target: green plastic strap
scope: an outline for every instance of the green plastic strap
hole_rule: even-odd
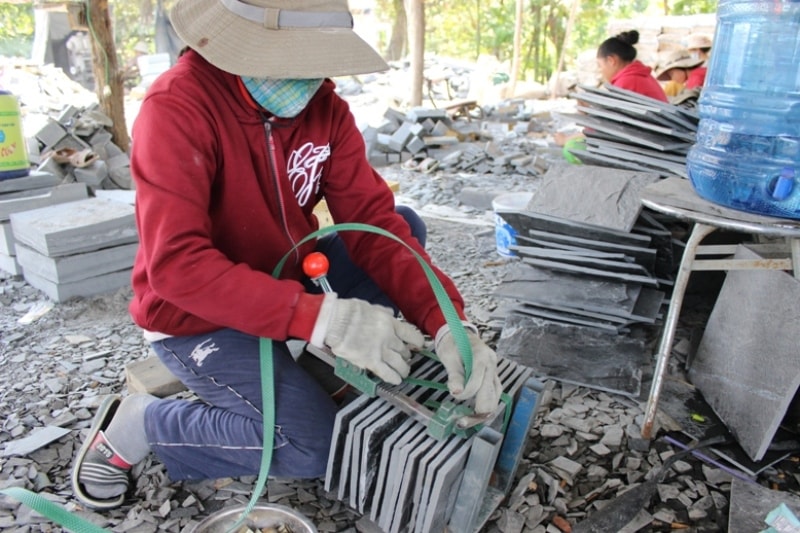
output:
[[[229,533],[238,530],[257,503],[266,485],[271,464],[274,441],[275,415],[274,376],[272,339],[260,338],[259,344],[260,352],[261,385],[263,421],[262,436],[262,454],[258,478],[250,499],[237,520],[226,532]]]
[[[19,487],[12,487],[0,490],[0,493],[11,497],[15,499],[68,530],[77,533],[98,533],[110,531],[85,520],[76,515],[71,513],[64,508],[57,504],[48,500],[41,495]]]
[[[322,228],[311,233],[305,237],[279,261],[273,272],[273,277],[277,278],[285,263],[296,248],[314,238],[341,231],[361,231],[385,236],[401,244],[411,251],[421,265],[430,284],[451,332],[452,336],[464,363],[465,371],[465,381],[469,380],[472,368],[472,350],[463,324],[448,295],[430,265],[411,247],[398,237],[384,229],[372,225],[360,223],[343,223]]]

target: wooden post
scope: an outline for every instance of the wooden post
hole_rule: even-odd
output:
[[[424,15],[424,0],[407,0],[407,7],[409,34],[409,43],[411,78],[411,91],[410,102],[412,106],[420,106],[422,103],[422,99],[424,76],[424,34],[425,30]]]
[[[124,106],[123,76],[119,68],[108,7],[108,0],[89,0],[87,17],[92,45],[93,71],[95,80],[95,89],[102,111],[114,122],[111,130],[113,142],[124,151],[128,151],[130,143],[125,117]]]

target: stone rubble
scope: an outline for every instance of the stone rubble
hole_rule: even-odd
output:
[[[151,456],[133,469],[134,487],[122,508],[100,513],[85,509],[73,498],[69,480],[71,464],[103,395],[125,391],[125,365],[148,357],[151,352],[126,312],[131,290],[125,287],[115,293],[52,304],[43,294],[20,279],[0,272],[0,364],[4,369],[0,394],[0,488],[23,487],[37,492],[99,526],[115,531],[186,533],[210,513],[248,501],[255,486],[255,476],[191,482],[170,482],[163,466]],[[484,527],[485,532],[565,533],[622,494],[645,483],[676,450],[659,440],[649,443],[638,438],[646,396],[636,400],[549,380],[512,490]],[[526,173],[477,173],[457,168],[421,169],[399,162],[377,169],[386,178],[401,183],[397,201],[419,209],[429,227],[428,248],[435,263],[451,275],[466,299],[468,317],[484,327],[497,304],[492,293],[513,262],[496,254],[491,197],[500,192],[536,190],[536,176]],[[648,507],[635,511],[626,531],[727,531],[731,475],[688,455],[674,464]],[[375,525],[324,491],[321,480],[270,480],[264,497],[267,501],[287,505],[310,517],[320,532],[376,532]],[[0,497],[0,530],[16,533],[63,531],[59,527],[9,497]],[[758,481],[763,485],[796,492],[800,481],[794,461],[768,468]],[[6,454],[13,444],[46,427],[65,428],[69,433],[24,455]],[[688,346],[691,331],[706,319],[702,313],[693,312],[684,317],[677,346]],[[531,140],[513,129],[503,138],[494,140],[506,150],[530,148]],[[560,154],[544,145],[536,152],[545,160],[555,160]],[[482,334],[490,344],[497,342],[498,333],[487,329]],[[553,128],[553,123],[541,122],[542,127]]]

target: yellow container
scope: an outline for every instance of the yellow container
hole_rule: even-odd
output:
[[[22,130],[19,104],[17,98],[6,91],[0,91],[0,180],[28,176],[30,168],[30,164],[27,153],[27,146]]]

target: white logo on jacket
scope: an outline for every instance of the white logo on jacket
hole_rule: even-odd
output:
[[[195,347],[190,355],[190,358],[195,361],[198,367],[202,366],[205,359],[213,353],[220,350],[210,338],[195,346]]]
[[[287,163],[288,176],[293,191],[300,206],[305,206],[314,193],[318,190],[322,172],[322,165],[330,157],[330,145],[315,146],[312,142],[308,142],[292,152]]]

